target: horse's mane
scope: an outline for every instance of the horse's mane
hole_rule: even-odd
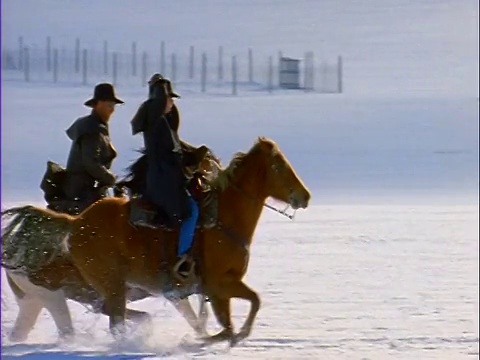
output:
[[[259,137],[252,147],[248,152],[237,152],[235,154],[227,167],[221,169],[216,177],[208,181],[209,185],[213,188],[222,191],[228,187],[237,169],[243,164],[245,159],[261,151],[261,146],[266,144],[272,147],[272,151],[275,152],[279,150],[275,142],[264,137]],[[146,150],[143,148],[136,151],[142,155],[139,158],[127,167],[125,170],[127,174],[121,182],[116,185],[118,185],[130,187],[133,193],[139,193],[141,189],[144,185],[147,162]],[[209,155],[220,165],[220,160],[213,154]]]
[[[237,152],[232,159],[227,167],[220,170],[219,174],[215,178],[210,181],[210,185],[214,188],[223,191],[230,183],[234,175],[235,171],[240,165],[244,160],[248,153],[241,152]]]
[[[115,185],[120,188],[126,186],[131,190],[133,194],[141,193],[145,185],[145,176],[147,169],[147,157],[145,148],[142,148],[135,151],[141,154],[138,158],[127,167],[123,170],[127,173],[126,174],[121,181]]]
[[[243,152],[236,152],[229,164],[226,168],[221,169],[217,177],[211,180],[210,184],[212,187],[222,191],[229,186],[235,174],[237,169],[244,163],[246,159],[261,152],[261,146],[265,144],[272,146],[272,151],[275,152],[279,150],[275,142],[264,137],[259,137],[252,147],[247,153]]]

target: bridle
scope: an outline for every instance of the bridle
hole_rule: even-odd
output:
[[[247,239],[242,236],[229,226],[218,220],[215,228],[221,231],[230,238],[239,243],[245,248],[248,249],[248,243]],[[262,203],[263,206],[284,216],[293,221],[295,217],[296,210],[293,210],[293,214],[289,214],[288,211],[291,205],[287,205],[285,209],[280,209],[273,206],[267,203]],[[237,185],[231,182],[230,184],[231,188],[238,192],[243,196],[253,202],[259,202],[257,197],[247,193],[243,190]],[[279,164],[275,163],[270,165],[276,174],[280,173],[283,169]],[[219,163],[214,156],[215,162],[218,166]]]
[[[296,211],[294,208],[292,214],[288,213],[288,209],[289,210],[291,206],[288,204],[287,205],[284,209],[280,209],[271,205],[267,203],[264,203],[263,206],[277,213],[286,217],[291,220],[295,220]],[[233,189],[240,193],[245,197],[251,200],[252,201],[258,201],[257,197],[254,196],[246,193],[244,190],[240,189],[237,185],[232,183],[231,185]],[[271,169],[272,168],[275,174],[280,174],[280,173],[283,169],[281,168],[283,167],[276,163],[272,164],[271,165]]]

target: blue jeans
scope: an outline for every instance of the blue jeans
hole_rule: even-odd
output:
[[[189,218],[185,219],[182,223],[180,230],[179,237],[179,244],[177,253],[179,257],[187,253],[191,246],[193,241],[196,226],[199,215],[199,208],[198,206],[191,196],[189,196],[189,203],[191,214]]]

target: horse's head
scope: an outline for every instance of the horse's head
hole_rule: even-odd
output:
[[[265,163],[265,174],[264,172],[265,188],[268,196],[286,203],[290,205],[293,209],[307,208],[311,195],[309,191],[303,182],[299,177],[285,156],[280,150],[277,144],[271,140],[261,137],[257,144],[260,156],[264,159]]]

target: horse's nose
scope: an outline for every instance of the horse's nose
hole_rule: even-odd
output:
[[[311,197],[311,193],[308,191],[306,191],[304,195],[304,208],[307,208],[309,204]]]
[[[291,205],[293,209],[298,209],[303,208],[303,209],[307,208],[311,197],[311,194],[307,191],[303,192],[298,192],[294,194],[292,194],[290,204]]]
[[[300,207],[304,209],[308,207],[311,196],[310,192],[306,191],[300,198],[301,198],[300,205]]]

